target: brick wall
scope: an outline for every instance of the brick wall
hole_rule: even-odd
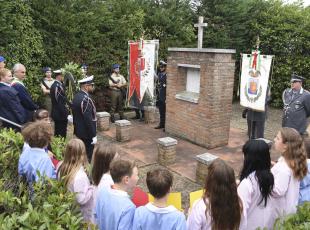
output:
[[[209,52],[208,49],[203,49],[198,52],[190,51],[172,51],[173,49],[169,49],[167,71],[168,75],[167,80],[166,121],[166,132],[173,134],[208,148],[213,148],[218,146],[227,145],[229,136],[230,120],[232,113],[232,103],[235,63],[232,57],[234,51],[230,50],[226,53],[221,50]],[[186,68],[178,67],[178,64],[183,64],[200,65],[200,91],[198,104],[197,104],[174,98],[176,94],[186,89]]]

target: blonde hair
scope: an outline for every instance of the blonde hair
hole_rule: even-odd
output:
[[[11,72],[9,69],[5,68],[4,68],[0,70],[0,81],[5,77],[6,77],[7,74]]]
[[[86,153],[86,149],[84,143],[79,139],[75,138],[70,140],[67,144],[64,154],[64,159],[59,169],[58,174],[58,175],[62,181],[63,180],[65,185],[68,186],[71,181],[74,177],[80,168],[82,167],[86,168],[88,166],[88,162]]]
[[[299,179],[300,181],[307,173],[307,166],[306,155],[302,138],[300,134],[294,129],[292,128],[285,127],[281,129],[280,130],[280,131],[282,138],[283,143],[286,144],[287,147],[283,154],[283,156],[291,169],[292,169],[295,178]]]

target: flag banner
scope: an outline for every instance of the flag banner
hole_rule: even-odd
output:
[[[154,105],[155,100],[155,96],[154,92],[155,88],[154,78],[156,69],[157,60],[159,44],[158,40],[141,40],[139,41],[129,41],[129,67],[128,65],[129,79],[128,104],[131,107],[139,108],[150,105]]]
[[[273,56],[271,55],[263,55],[259,53],[261,52],[256,50],[249,54],[242,54],[242,66],[240,84],[240,104],[245,107],[258,111],[265,111],[265,105],[270,72],[271,65]]]

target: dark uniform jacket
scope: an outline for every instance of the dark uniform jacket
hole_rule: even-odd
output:
[[[31,121],[32,120],[33,112],[39,108],[33,101],[28,91],[25,86],[20,83],[16,82],[12,82],[12,87],[18,92],[18,96],[21,104],[25,110],[26,115],[27,117],[27,121]]]
[[[25,123],[27,120],[27,115],[25,110],[22,105],[18,96],[18,92],[13,88],[0,82],[0,116],[16,123],[21,125]],[[6,127],[15,129],[18,128],[14,126],[5,122],[3,122],[3,126]]]
[[[52,105],[51,116],[54,121],[63,121],[67,120],[68,112],[68,110],[66,106],[67,102],[67,101],[64,89],[61,82],[55,80],[50,89],[50,93]]]
[[[283,114],[282,127],[288,127],[296,129],[300,134],[304,134],[306,130],[307,126],[307,119],[310,115],[310,93],[302,88],[299,92],[295,92],[291,89],[286,89],[283,93],[282,97],[284,105]]]
[[[166,100],[166,91],[167,77],[167,73],[165,72],[159,72],[158,77],[159,87],[159,91],[158,100],[161,101],[165,102]]]
[[[74,133],[78,138],[83,139],[91,139],[96,136],[96,109],[94,103],[87,93],[83,91],[80,91],[74,96],[72,108],[73,115]]]

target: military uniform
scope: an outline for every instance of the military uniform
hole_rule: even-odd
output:
[[[54,135],[56,136],[60,136],[66,138],[67,130],[67,124],[68,122],[67,117],[69,113],[67,108],[66,105],[67,101],[65,93],[63,86],[61,82],[57,80],[55,80],[50,89],[50,93],[52,105],[51,116],[54,121],[55,130],[54,131]]]
[[[87,92],[81,90],[74,96],[72,108],[73,115],[74,133],[76,136],[84,142],[86,149],[89,162],[92,157],[94,146],[92,143],[95,136],[96,138],[96,120],[97,122],[96,113],[96,109],[93,100],[89,96]]]
[[[158,75],[158,99],[157,104],[159,109],[160,117],[160,122],[158,126],[154,128],[164,128],[165,126],[166,105],[166,94],[167,78],[167,74],[165,69],[164,71],[160,71]],[[162,68],[166,68],[166,63],[162,61],[161,60],[160,67]]]
[[[286,89],[283,93],[282,97],[284,105],[283,114],[282,127],[290,127],[296,129],[300,134],[304,134],[306,133],[307,123],[307,119],[310,115],[310,93],[306,90],[302,88],[298,91],[291,89]]]
[[[113,73],[110,78],[109,80],[109,84],[111,91],[111,119],[113,123],[114,121],[114,115],[117,108],[120,116],[120,120],[124,118],[123,109],[123,94],[120,88],[113,86],[113,84],[126,84],[126,81],[123,75],[119,74]]]

